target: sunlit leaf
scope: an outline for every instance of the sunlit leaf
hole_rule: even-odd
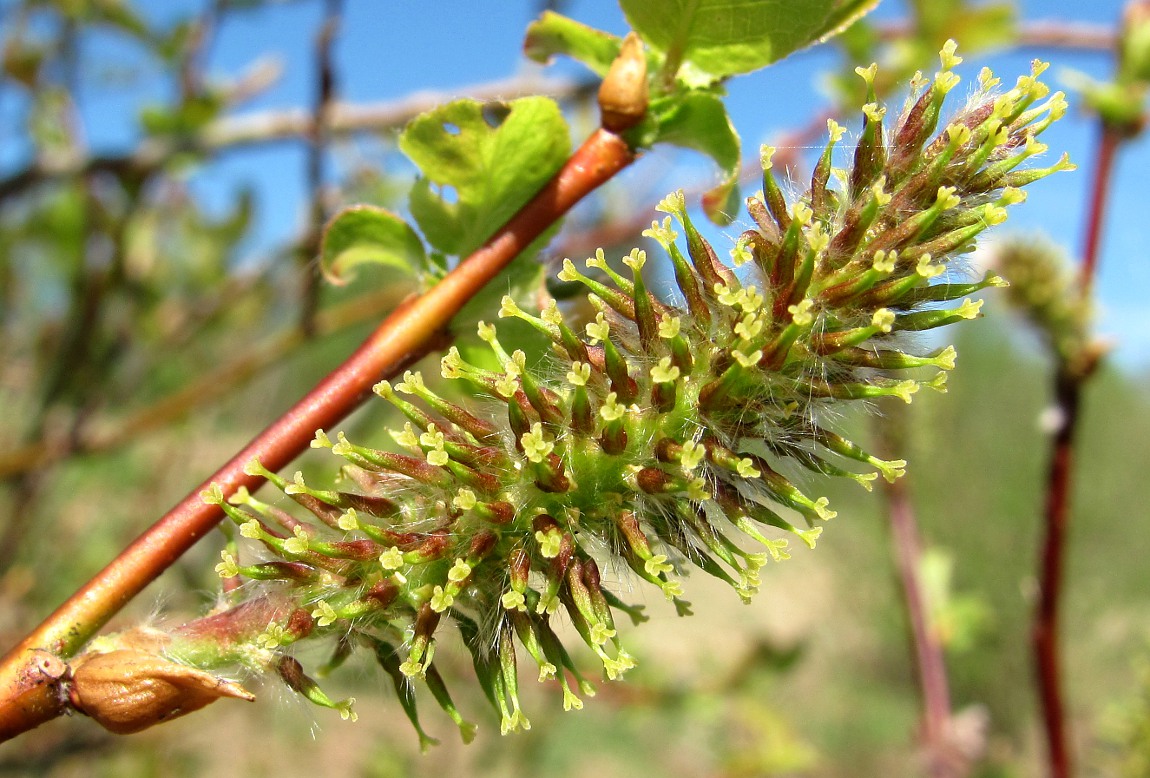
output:
[[[621,0],[621,5],[629,22],[648,44],[666,53],[668,63],[691,85],[701,85],[729,76],[754,71],[835,33],[874,7],[878,0],[679,0]]]
[[[584,64],[600,76],[604,76],[620,50],[621,38],[587,26],[559,14],[547,11],[528,26],[524,47],[525,55],[538,62],[547,63],[553,57],[560,54],[568,56]]]
[[[729,119],[722,98],[707,92],[691,92],[680,98],[669,100],[664,111],[653,110],[657,115],[658,141],[696,150],[710,156],[723,172],[723,181],[704,196],[704,206],[710,218],[720,224],[729,223],[731,216],[739,210],[737,181],[741,160],[740,139]]]
[[[353,268],[367,264],[388,266],[413,274],[420,272],[425,267],[427,260],[423,244],[413,229],[396,214],[376,206],[358,205],[343,210],[330,220],[324,230],[321,247],[321,267],[325,277],[334,284],[348,283]]]
[[[413,189],[410,202],[411,212],[430,245],[446,254],[464,256],[480,246],[549,180],[568,157],[570,146],[569,132],[557,104],[548,98],[530,97],[507,103],[484,103],[464,99],[439,107],[412,120],[399,139],[399,148],[419,166],[422,176]]]

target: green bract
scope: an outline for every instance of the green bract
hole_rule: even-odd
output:
[[[500,369],[471,365],[453,348],[442,360],[443,376],[467,386],[477,405],[466,408],[444,399],[416,373],[376,388],[408,421],[393,433],[398,451],[377,450],[319,432],[315,444],[339,456],[356,491],[322,490],[253,466],[311,514],[300,519],[243,493],[225,501],[218,489],[207,495],[274,559],[245,565],[226,550],[220,575],[270,581],[257,599],[233,608],[235,627],[223,641],[218,627],[187,627],[173,650],[189,661],[272,668],[315,702],[348,709],[324,696],[284,651],[298,639],[332,636],[340,659],[356,646],[367,646],[396,680],[401,700],[417,725],[410,680],[425,680],[436,700],[470,736],[434,666],[437,627],[454,620],[505,731],[529,727],[518,701],[518,662],[527,658],[542,679],[557,678],[568,708],[591,690],[550,623],[561,610],[612,679],[635,663],[622,644],[616,617],[643,618],[603,585],[602,569],[628,568],[687,612],[681,578],[694,566],[725,580],[746,600],[757,590],[761,566],[786,557],[788,532],[812,546],[832,512],[825,498],[782,475],[795,465],[817,474],[850,478],[867,487],[878,475],[895,480],[906,463],[880,460],[833,430],[827,413],[843,402],[893,396],[909,401],[921,386],[942,389],[955,355],[950,346],[924,355],[905,334],[976,317],[980,306],[969,295],[1003,282],[993,274],[969,283],[950,276],[948,263],[1024,197],[1018,187],[1070,166],[1063,158],[1048,168],[1019,168],[1044,148],[1035,137],[1064,112],[1064,100],[1036,80],[1042,66],[1003,93],[987,70],[968,104],[936,134],[943,98],[956,84],[954,46],[948,43],[934,81],[918,83],[901,116],[888,125],[883,108],[869,102],[849,168],[831,166],[843,129],[830,121],[830,137],[805,194],[788,204],[771,170],[771,148],[763,149],[763,191],[746,202],[756,227],[740,235],[726,264],[694,228],[679,192],[658,206],[669,216],[646,233],[662,245],[673,268],[682,305],[654,297],[645,282],[645,252],[631,251],[621,276],[597,253],[584,272],[568,259],[559,278],[584,284],[598,313],[585,327],[570,322],[554,302],[532,313],[506,298],[498,316],[523,319],[551,340],[553,357],[542,361],[504,349],[493,324],[478,327]],[[740,533],[761,545],[750,552]]]

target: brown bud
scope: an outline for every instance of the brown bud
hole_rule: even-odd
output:
[[[612,64],[599,89],[598,96],[602,127],[611,132],[620,133],[638,124],[646,114],[648,106],[648,92],[646,58],[640,38],[633,31],[624,39],[619,54]]]
[[[647,493],[656,494],[660,494],[674,489],[673,480],[669,474],[657,468],[643,467],[636,475],[636,481],[641,490]]]
[[[1135,81],[1150,82],[1150,0],[1137,0],[1126,5],[1120,30],[1120,72],[1127,78]]]
[[[530,558],[523,548],[514,548],[509,555],[507,566],[510,580],[513,588],[517,591],[525,591],[528,584],[528,579],[530,572]]]
[[[72,703],[76,709],[92,718],[114,734],[130,734],[199,709],[222,697],[232,697],[252,701],[256,698],[239,684],[169,660],[161,656],[132,648],[126,648],[103,653],[89,653],[75,659],[69,692]]]
[[[473,537],[469,548],[468,555],[473,558],[483,558],[493,550],[498,541],[498,537],[495,533],[484,530],[476,533]]]
[[[515,517],[515,506],[508,502],[504,501],[495,501],[488,503],[481,503],[477,505],[478,513],[487,521],[498,524],[507,524]]]
[[[377,608],[385,608],[393,602],[400,593],[399,587],[390,579],[385,579],[376,583],[369,589],[364,598],[366,600]]]

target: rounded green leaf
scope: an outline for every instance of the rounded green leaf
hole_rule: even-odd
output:
[[[621,5],[629,22],[650,46],[666,53],[668,63],[696,86],[734,75],[753,71],[839,31],[875,6],[878,0],[621,0]]]
[[[618,55],[623,39],[609,33],[586,26],[574,20],[547,10],[528,27],[524,43],[524,54],[536,62],[547,63],[557,54],[568,56],[584,64],[601,77],[605,76],[611,64]]]
[[[723,180],[714,188],[705,194],[703,200],[704,209],[711,220],[722,225],[728,224],[739,206],[737,181],[741,162],[740,139],[730,121],[721,97],[709,92],[692,91],[664,102],[665,106],[653,106],[651,111],[657,126],[655,141],[693,149],[711,157],[722,170]]]
[[[427,260],[423,244],[416,232],[397,215],[385,209],[368,205],[357,205],[345,209],[332,218],[325,227],[321,245],[321,266],[323,274],[331,283],[344,284],[350,279],[349,271],[357,265],[372,264],[390,266],[414,275],[425,268]]]

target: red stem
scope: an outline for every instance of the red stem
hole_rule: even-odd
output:
[[[1090,207],[1084,240],[1083,257],[1080,279],[1080,291],[1083,302],[1088,301],[1091,296],[1101,249],[1101,237],[1112,175],[1117,151],[1126,136],[1116,128],[1103,124],[1098,142],[1096,166],[1090,192]]]
[[[44,671],[44,651],[69,657],[130,600],[219,522],[224,515],[218,507],[204,504],[198,494],[211,483],[219,484],[226,495],[243,486],[255,490],[264,480],[244,473],[244,464],[257,457],[272,472],[281,469],[308,447],[317,429],[331,428],[360,405],[380,379],[394,375],[430,349],[430,344],[468,300],[537,237],[582,198],[634,161],[631,147],[615,135],[599,129],[572,156],[554,178],[495,235],[427,293],[394,311],[344,363],[215,473],[198,486],[54,612],[0,661],[0,742],[62,714],[64,706],[52,677]]]
[[[1055,380],[1055,403],[1063,422],[1055,435],[1048,469],[1045,514],[1046,535],[1041,552],[1040,588],[1033,632],[1033,644],[1042,714],[1052,778],[1070,778],[1072,760],[1066,729],[1064,701],[1062,697],[1059,634],[1059,608],[1061,596],[1066,541],[1069,519],[1070,493],[1074,448],[1073,444],[1079,409],[1081,383],[1078,377],[1060,369]]]
[[[929,775],[935,778],[946,778],[963,774],[961,759],[952,746],[950,736],[951,704],[943,647],[930,625],[925,594],[919,572],[922,555],[922,545],[905,477],[885,486],[895,559],[905,600],[923,705],[923,724],[922,739],[927,755]]]
[[[892,551],[904,599],[922,706],[922,727],[920,735],[928,774],[933,778],[956,778],[966,773],[967,761],[955,747],[951,734],[951,701],[943,645],[932,626],[928,610],[929,606],[920,573],[923,554],[921,537],[906,476],[892,482],[884,482],[884,493],[891,532]],[[905,448],[908,418],[903,409],[888,403],[881,423],[876,425],[878,454],[890,459],[894,452]]]
[[[1052,778],[1068,778],[1072,773],[1072,757],[1065,716],[1059,638],[1059,612],[1062,589],[1066,539],[1068,531],[1074,456],[1074,442],[1079,416],[1082,388],[1092,369],[1073,369],[1063,362],[1056,371],[1053,390],[1055,407],[1060,425],[1053,438],[1047,476],[1045,510],[1045,536],[1041,550],[1039,596],[1035,612],[1032,639],[1042,717]],[[1090,300],[1100,258],[1102,230],[1117,150],[1127,135],[1121,129],[1102,123],[1097,148],[1096,165],[1091,185],[1082,265],[1079,278],[1079,295],[1084,306]]]

